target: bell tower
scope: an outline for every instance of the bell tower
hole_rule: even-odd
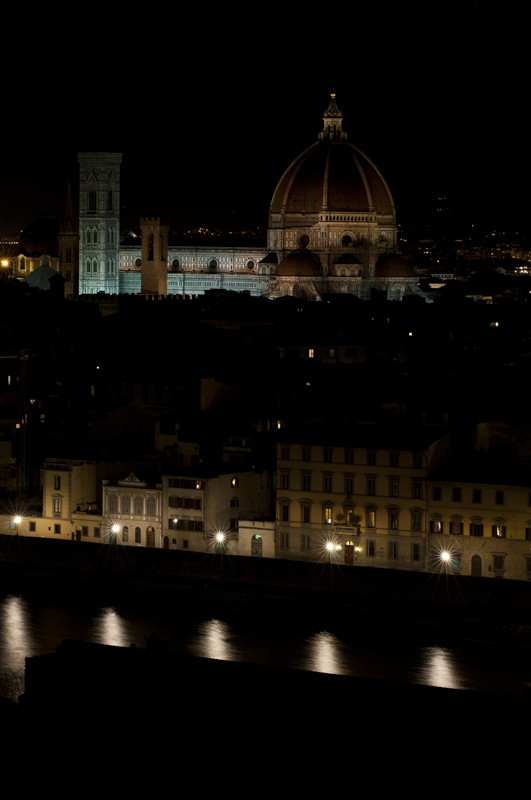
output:
[[[120,238],[119,221],[120,199],[120,166],[122,158],[121,153],[78,153],[80,168],[79,239],[79,294],[94,294],[98,292],[109,294],[117,294],[119,290],[119,250]]]

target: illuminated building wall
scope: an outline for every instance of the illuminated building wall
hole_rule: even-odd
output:
[[[333,560],[338,563],[401,569],[422,570],[426,564],[426,497],[424,459],[420,452],[372,449],[294,442],[285,439],[277,448],[276,503],[276,556],[282,558],[313,561]],[[333,547],[330,552],[326,549],[329,542]]]

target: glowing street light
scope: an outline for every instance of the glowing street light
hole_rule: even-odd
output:
[[[326,549],[328,550],[329,556],[329,565],[331,562],[331,553],[334,549],[334,545],[332,541],[327,541],[326,544]]]
[[[13,519],[13,523],[15,524],[16,528],[16,535],[18,538],[19,534],[19,526],[22,521],[22,517],[19,515],[15,515]]]

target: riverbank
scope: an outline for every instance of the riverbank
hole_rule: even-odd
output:
[[[278,615],[297,624],[307,618],[327,629],[332,621],[339,627],[355,625],[360,635],[372,635],[376,626],[386,636],[445,643],[458,639],[474,639],[531,647],[531,584],[497,579],[410,572],[324,563],[313,563],[134,548],[8,536],[0,538],[0,579],[3,592],[39,597],[91,601],[108,606],[148,606],[181,609],[185,604],[207,614],[229,614],[231,618],[262,619]]]

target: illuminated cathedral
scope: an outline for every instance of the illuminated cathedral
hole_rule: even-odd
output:
[[[320,301],[327,293],[346,293],[368,300],[373,288],[385,293],[388,298],[399,300],[408,293],[423,295],[417,286],[417,278],[411,266],[396,254],[397,234],[395,206],[389,187],[376,165],[349,140],[343,126],[342,115],[332,93],[317,140],[307,148],[288,166],[277,185],[270,205],[266,248],[205,244],[173,246],[168,241],[169,228],[156,218],[141,220],[142,236],[120,234],[120,153],[80,153],[79,223],[74,222],[70,204],[60,229],[57,270],[65,277],[65,294],[135,294],[195,296],[215,288],[274,298],[288,295]]]

